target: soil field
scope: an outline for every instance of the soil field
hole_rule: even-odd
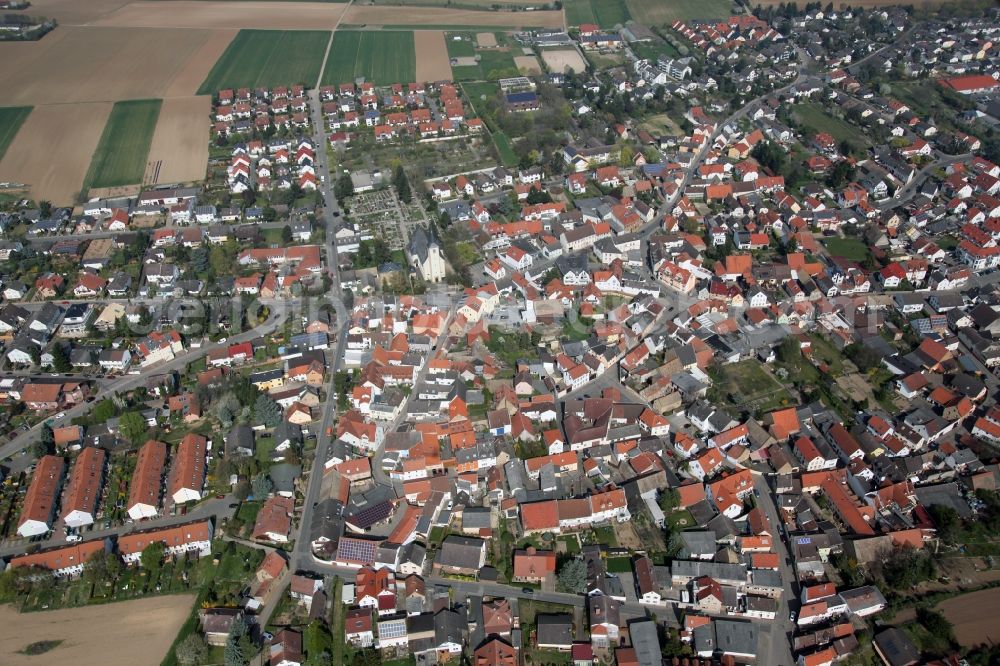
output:
[[[541,66],[535,56],[523,55],[525,56],[514,56],[514,60],[517,67],[520,72],[529,75],[542,73]]]
[[[548,50],[542,51],[541,56],[546,65],[551,72],[562,73],[568,68],[578,73],[583,73],[586,69],[586,62],[579,52],[574,49],[562,49],[558,50]]]
[[[63,666],[68,663],[78,666],[157,666],[166,654],[179,630],[191,611],[194,595],[171,595],[86,607],[20,614],[9,605],[0,607],[0,653],[6,666]],[[62,641],[57,647],[41,655],[28,656],[17,653],[31,643],[45,640]]]
[[[496,48],[498,44],[494,33],[484,32],[476,33],[476,42],[479,48]]]
[[[0,161],[16,135],[20,127],[27,118],[31,111],[31,107],[4,107],[0,109]]]
[[[210,95],[224,88],[253,87],[272,87],[280,85],[303,84],[314,86],[319,74],[330,33],[325,31],[251,30],[241,30],[212,68],[197,92],[198,95]]]
[[[953,625],[958,642],[964,647],[969,648],[985,643],[994,644],[1000,637],[1000,627],[997,622],[995,610],[1000,602],[1000,588],[991,588],[958,596],[940,603],[937,607]]]
[[[146,169],[146,164],[152,138],[160,111],[162,100],[136,100],[115,103],[96,149],[84,186],[102,188],[123,186],[141,182]]]
[[[347,5],[334,3],[312,2],[261,2],[174,0],[162,1],[133,2],[95,21],[92,25],[123,27],[162,27],[228,29],[234,28],[286,30],[333,30]]]
[[[205,80],[212,69],[235,38],[239,31],[235,29],[229,30],[212,30],[209,38],[198,51],[194,52],[183,67],[170,84],[164,94],[164,98],[194,95]]]
[[[358,77],[364,77],[366,81],[379,85],[412,82],[416,80],[416,57],[414,49],[414,33],[410,31],[381,32],[343,31],[338,30],[335,34],[323,74],[323,85],[332,85],[352,81]],[[442,41],[441,52],[447,65],[447,54]]]
[[[414,47],[416,55],[416,65],[415,80],[425,82],[451,79],[451,70],[444,32],[440,31],[415,31],[414,36]]]
[[[193,31],[142,29],[83,28],[61,26],[43,40],[28,43],[0,42],[0,90],[4,91],[4,104],[61,104],[77,102],[116,101],[130,99],[159,98],[186,64],[191,55],[197,53],[214,34],[210,31]]]
[[[49,105],[36,107],[26,120],[0,163],[0,181],[15,181],[28,184],[34,198],[48,200],[57,205],[72,204],[80,190],[95,150],[113,105],[109,103],[88,103],[84,104]]]
[[[735,13],[742,13],[741,10],[734,10],[733,3],[729,0],[625,0],[625,4],[632,17],[638,22],[647,26],[668,26],[677,20],[725,18]],[[754,5],[768,3],[754,0]]]
[[[61,26],[84,24],[97,19],[112,12],[129,3],[129,0],[32,0],[30,9],[32,13],[50,18],[55,18]]]
[[[164,100],[150,148],[144,184],[169,184],[204,180],[208,158],[211,98],[207,96],[199,97],[173,98]]]
[[[499,12],[423,7],[417,12],[400,13],[399,8],[351,5],[347,10],[343,20],[345,24],[374,26],[380,25],[439,26],[557,27],[563,27],[563,14],[559,11]]]

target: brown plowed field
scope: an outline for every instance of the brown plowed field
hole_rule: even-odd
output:
[[[0,90],[4,90],[4,103],[9,105],[30,104],[60,104],[74,102],[109,101],[162,97],[176,76],[183,71],[188,60],[202,48],[213,35],[212,31],[150,29],[86,28],[61,26],[37,43],[0,43]]]
[[[411,10],[402,10],[397,7],[351,5],[344,16],[343,22],[350,25],[380,25],[435,26],[439,25],[470,26],[564,27],[562,11],[500,12],[421,7]]]
[[[209,132],[211,99],[208,95],[199,97],[168,98],[163,101],[150,148],[145,184],[169,184],[204,180],[206,171],[210,138]]]
[[[94,22],[93,25],[120,27],[140,27],[229,29],[234,28],[287,30],[306,29],[311,30],[334,29],[347,4],[316,2],[259,2],[179,0],[166,1],[155,0],[143,2],[132,2]],[[400,13],[397,8],[391,10],[398,19]]]
[[[0,649],[5,666],[153,666],[161,662],[191,610],[194,599],[193,595],[173,595],[147,598],[123,602],[42,612],[19,613],[9,605],[0,606]],[[31,643],[45,640],[63,641],[57,647],[41,655],[28,656],[18,653]]]
[[[425,82],[445,80],[450,80],[452,76],[450,63],[443,31],[414,31],[414,46],[416,57],[416,80]]]
[[[36,106],[29,115],[0,163],[0,181],[14,181],[28,184],[34,198],[48,200],[57,205],[71,204],[81,188],[110,111],[113,105],[109,102]]]
[[[213,30],[201,48],[187,59],[185,64],[166,90],[164,97],[182,97],[195,94],[214,65],[238,33],[236,29],[227,30]]]

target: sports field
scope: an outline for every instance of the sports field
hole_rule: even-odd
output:
[[[213,67],[196,94],[212,94],[221,89],[233,87],[272,87],[282,85],[299,84],[316,85],[330,33],[325,31],[286,30],[241,30]],[[411,54],[412,58],[412,39],[411,35]]]
[[[573,27],[588,23],[598,24],[601,28],[612,28],[617,25],[624,25],[631,17],[629,10],[624,0],[567,0],[564,4],[567,25]]]
[[[711,19],[724,18],[741,11],[735,11],[731,0],[624,0],[631,17],[641,24],[648,26],[668,26],[677,20],[687,21],[693,19]]]
[[[8,147],[13,140],[19,129],[30,113],[33,107],[0,107],[0,159],[1,161]]]
[[[152,139],[163,100],[132,100],[115,104],[109,116],[99,143],[94,153],[84,186],[100,188],[128,185],[142,182]]]
[[[363,76],[366,81],[381,85],[416,81],[416,58],[414,46],[414,36],[412,31],[375,32],[347,31],[338,30],[334,35],[333,41],[323,74],[323,85],[332,85],[350,81]]]

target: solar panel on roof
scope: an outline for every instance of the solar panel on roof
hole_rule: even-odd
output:
[[[399,638],[407,634],[407,630],[405,621],[392,621],[388,622],[379,623],[378,628],[378,634],[380,639],[390,639]]]
[[[338,545],[337,555],[337,559],[341,561],[347,561],[363,563],[373,563],[377,549],[380,542],[372,540],[353,539],[345,537],[341,539]]]

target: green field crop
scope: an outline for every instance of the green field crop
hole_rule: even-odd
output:
[[[564,3],[567,25],[573,27],[588,23],[598,24],[601,28],[612,28],[618,25],[624,25],[631,17],[629,10],[624,0],[568,0]]]
[[[641,24],[648,26],[668,26],[677,20],[686,21],[694,19],[721,19],[740,12],[734,12],[733,3],[729,0],[625,0],[628,9],[632,17]]]
[[[27,118],[33,107],[2,107],[0,110],[0,159],[2,159],[7,149],[16,135],[20,127]]]
[[[352,81],[358,77],[364,77],[366,81],[379,85],[413,82],[416,77],[416,56],[412,31],[374,32],[350,31],[336,31],[323,74],[323,85],[332,85]]]
[[[215,64],[198,91],[199,95],[212,94],[224,88],[255,87],[271,87],[296,84],[314,86],[319,75],[323,57],[330,35],[329,31],[265,30],[241,30]]]
[[[162,103],[160,99],[119,101],[112,108],[99,143],[94,153],[85,182],[85,189],[137,184],[142,182],[151,142]]]

